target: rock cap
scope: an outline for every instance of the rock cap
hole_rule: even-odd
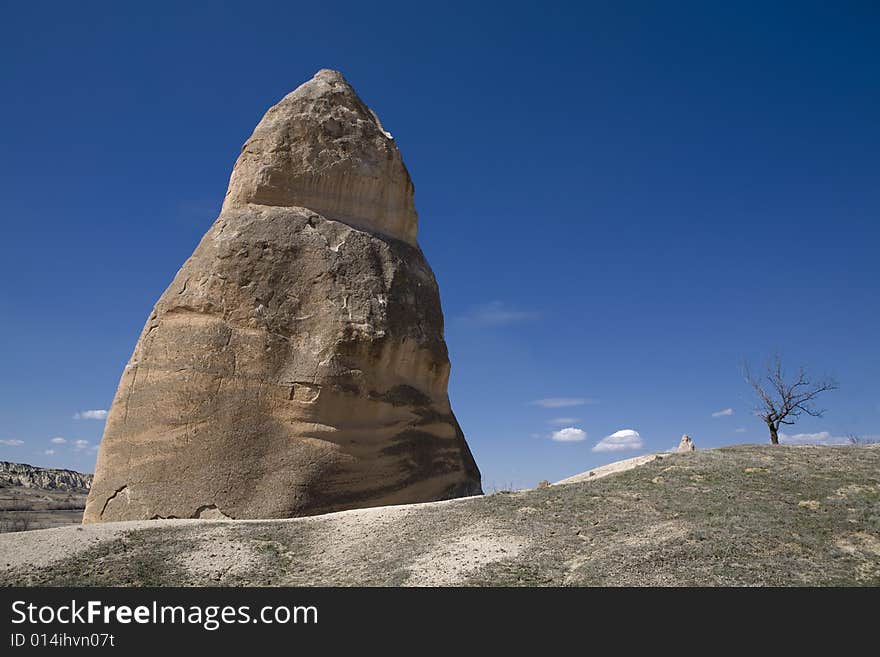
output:
[[[376,115],[359,97],[340,72],[322,68],[314,76],[269,109],[244,145],[233,169],[223,206],[224,210],[254,205],[308,208],[330,219],[344,222],[357,228],[416,244],[418,219],[414,203],[414,187],[394,139],[384,128]]]

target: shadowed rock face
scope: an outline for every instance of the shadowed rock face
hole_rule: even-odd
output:
[[[155,306],[124,371],[107,422],[83,522],[178,517],[281,518],[368,506],[427,501],[480,493],[480,475],[448,402],[449,368],[438,289],[432,272],[417,244],[413,188],[397,148],[375,117],[338,73],[323,70],[271,109],[246,143],[234,169],[221,214]]]

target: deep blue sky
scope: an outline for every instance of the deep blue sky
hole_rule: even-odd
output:
[[[236,154],[265,110],[323,66],[341,70],[396,138],[416,185],[421,243],[440,283],[452,364],[451,399],[489,488],[554,480],[640,451],[592,452],[595,442],[623,428],[640,432],[646,450],[668,449],[687,431],[700,447],[766,440],[738,371],[744,357],[757,361],[779,349],[787,362],[836,375],[842,388],[826,397],[827,416],[800,424],[790,432],[880,435],[880,361],[878,357],[880,208],[880,12],[876,3],[425,3],[213,3],[181,9],[178,3],[74,3],[4,3],[0,25],[0,181],[3,240],[0,274],[0,435],[0,458],[91,471],[103,422],[72,419],[76,412],[109,408],[120,374],[152,305],[216,217]],[[562,443],[550,439],[551,432],[566,426],[586,431],[586,441]],[[545,398],[591,399],[594,403],[555,409],[530,403]]]

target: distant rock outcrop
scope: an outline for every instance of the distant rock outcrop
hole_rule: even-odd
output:
[[[416,241],[417,225],[413,185],[392,137],[339,73],[324,69],[269,110],[244,146],[233,171],[222,212],[155,306],[124,371],[108,418],[84,522],[180,517],[283,518],[368,506],[429,501],[481,493],[480,475],[450,405],[446,389],[450,370],[437,282]]]
[[[676,451],[679,452],[686,452],[693,451],[696,449],[693,441],[686,433],[681,439],[678,447]]]
[[[42,468],[26,464],[0,461],[0,486],[18,486],[51,490],[74,491],[86,491],[91,487],[93,475],[65,469],[52,469]]]

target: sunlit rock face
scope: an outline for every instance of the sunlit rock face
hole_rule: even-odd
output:
[[[324,69],[269,110],[245,145],[235,166],[221,214],[154,307],[124,371],[108,418],[84,522],[163,518],[281,518],[369,506],[427,501],[481,493],[480,474],[449,404],[447,388],[450,366],[443,336],[443,320],[436,281],[416,241],[417,223],[412,184],[394,140],[339,73]]]
[[[339,72],[323,69],[268,111],[244,146],[233,171],[223,210],[255,204],[284,207],[298,206],[308,208],[328,219],[341,221],[415,245],[418,221],[413,199],[414,191],[412,182],[391,134],[384,130],[376,114],[365,105]]]

